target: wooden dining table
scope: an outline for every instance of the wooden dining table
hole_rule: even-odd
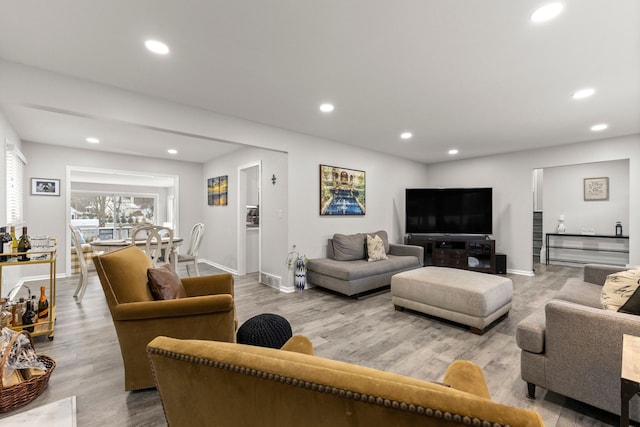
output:
[[[146,239],[136,240],[135,242],[130,239],[107,239],[103,240],[95,240],[89,243],[94,250],[108,252],[128,246],[135,244],[137,246],[144,249],[146,243]],[[182,244],[183,239],[179,237],[173,237],[173,243],[170,257],[172,266],[175,270],[177,266],[177,257],[176,248]],[[164,243],[163,247],[166,247],[166,243],[168,243],[168,238],[163,238],[162,241]]]

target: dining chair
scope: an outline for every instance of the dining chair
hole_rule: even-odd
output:
[[[177,254],[177,266],[181,263],[187,263],[186,268],[187,274],[190,278],[191,276],[189,269],[190,263],[193,263],[193,267],[195,271],[195,276],[200,276],[197,259],[200,245],[203,237],[205,227],[203,223],[196,223],[191,230],[189,245],[185,254]]]
[[[78,260],[78,263],[80,267],[80,275],[77,287],[73,295],[77,303],[80,303],[85,293],[88,282],[88,268],[87,263],[84,257],[80,230],[76,226],[70,225],[71,235],[73,246],[75,249]]]
[[[151,225],[147,225],[134,228],[132,235],[132,241],[141,240],[145,240],[144,250],[151,262],[153,267],[156,267],[159,262],[165,262],[170,263],[175,269],[175,263],[172,258],[173,254],[173,230],[167,227]]]

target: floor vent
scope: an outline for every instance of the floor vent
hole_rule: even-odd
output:
[[[260,283],[264,284],[271,287],[278,289],[280,289],[281,285],[281,278],[277,276],[262,272],[260,274]]]

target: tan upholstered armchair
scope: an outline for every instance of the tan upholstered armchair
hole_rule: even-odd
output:
[[[224,274],[181,279],[188,298],[165,300],[154,300],[147,283],[147,269],[152,266],[150,260],[142,250],[134,246],[130,246],[94,257],[93,261],[103,289],[118,337],[125,370],[125,390],[132,390],[155,387],[145,350],[148,343],[157,336],[162,335],[186,339],[216,340],[230,342],[234,342],[237,323],[235,316],[233,277],[229,274]]]
[[[157,337],[148,344],[148,352],[169,426],[200,426],[207,423],[223,427],[241,427],[257,425],[264,427],[293,427],[310,425],[315,427],[380,426],[493,426],[544,427],[543,421],[536,412],[500,404],[491,400],[481,368],[469,361],[455,361],[448,368],[442,380],[446,385],[426,381],[315,356],[305,337],[296,334],[280,350],[241,344]]]

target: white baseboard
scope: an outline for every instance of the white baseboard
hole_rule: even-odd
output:
[[[204,259],[199,259],[196,261],[204,263],[221,270],[225,271],[234,275],[238,275],[238,271],[236,269],[232,269],[226,266]]]
[[[532,277],[536,274],[532,271],[520,270],[507,269],[507,273],[513,274],[527,276]]]

